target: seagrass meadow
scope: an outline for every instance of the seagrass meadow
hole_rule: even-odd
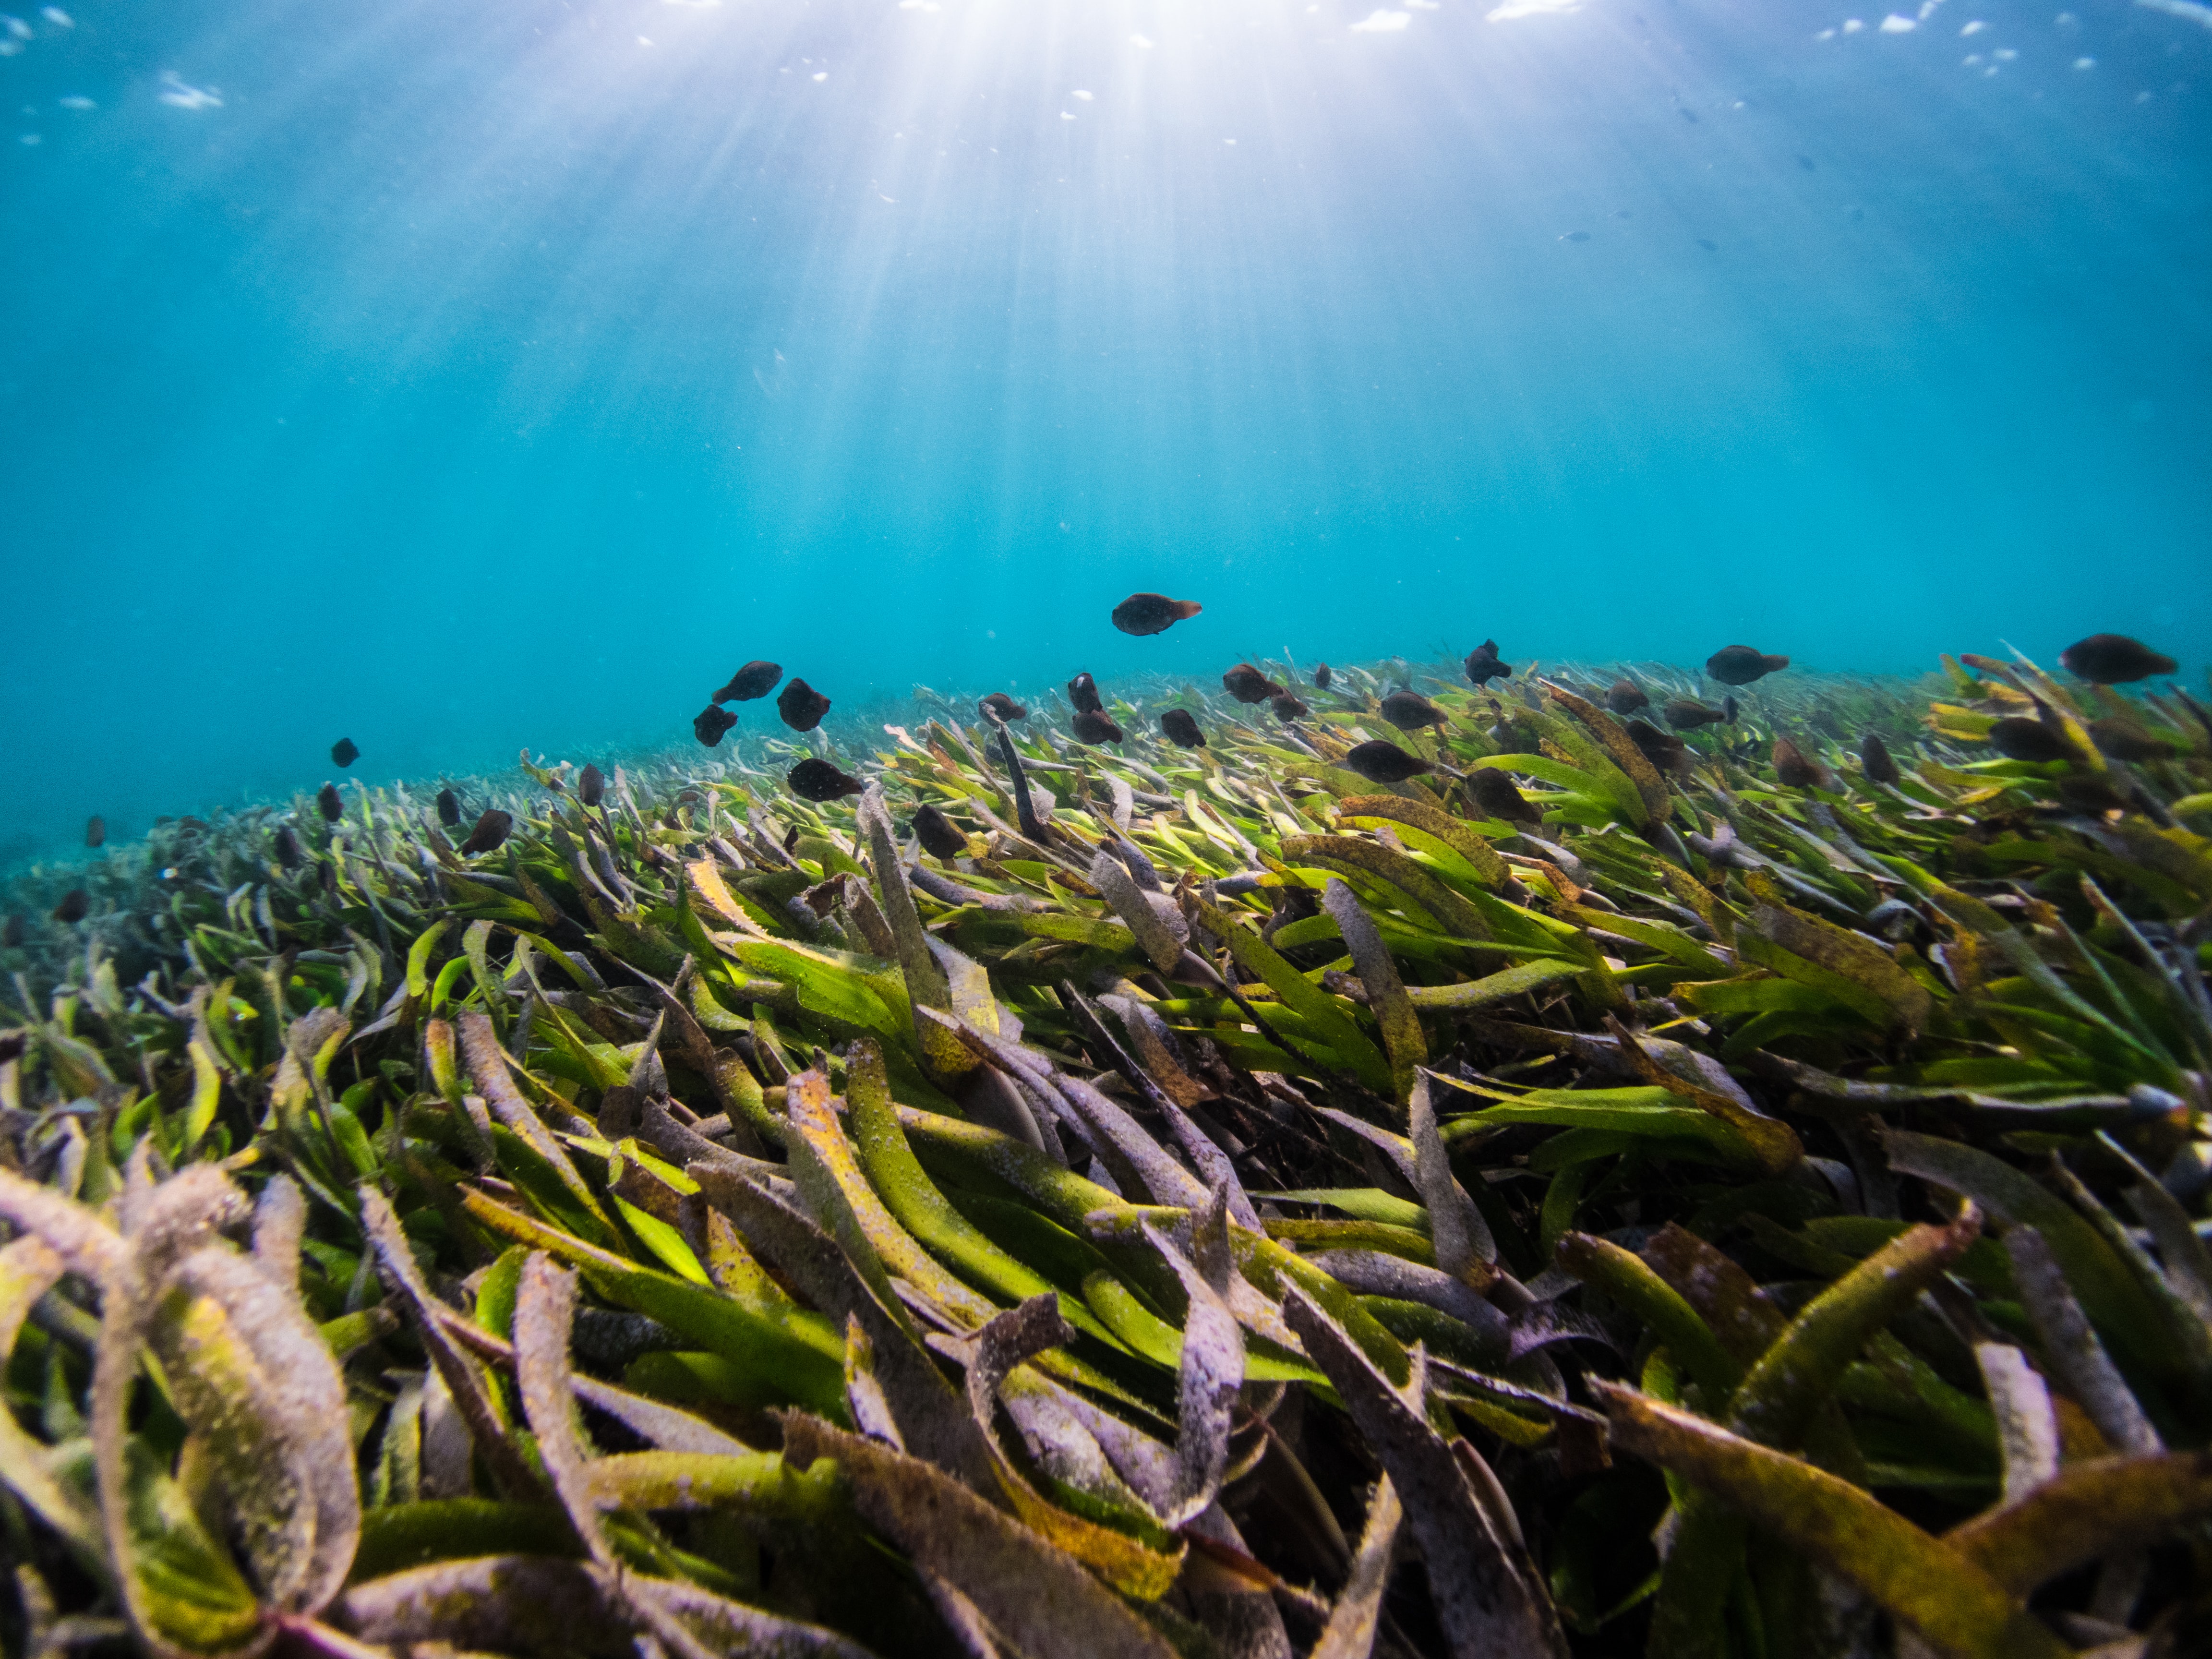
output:
[[[82,871],[16,879],[0,1043],[0,1523],[9,1654],[298,1655],[1357,1656],[2173,1656],[2212,1651],[2212,722],[2182,690],[2119,691],[1972,655],[1918,683],[1783,673],[1743,692],[1737,718],[1667,730],[1607,710],[1605,669],[1546,668],[1476,689],[1417,664],[1338,672],[1285,720],[1165,679],[1105,691],[1120,744],[1076,743],[1056,697],[1010,723],[940,698],[883,722],[591,771],[533,760],[461,791],[508,832],[447,833],[426,790],[374,789],[162,825]],[[1398,740],[1431,769],[1382,786],[1344,764],[1370,739]],[[813,802],[784,782],[799,761],[828,761],[866,790]],[[1435,704],[1434,726],[1402,732],[1379,711],[1401,682]],[[1638,665],[1653,708],[1695,698],[1688,676]],[[1204,748],[1156,736],[1168,708],[1195,717]]]

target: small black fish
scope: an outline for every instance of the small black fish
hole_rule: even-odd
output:
[[[462,811],[460,801],[455,791],[449,787],[441,790],[436,799],[436,811],[441,823],[447,827],[457,826],[462,819]]]
[[[1310,714],[1310,707],[1293,693],[1285,690],[1269,700],[1271,709],[1279,720],[1287,725]]]
[[[1811,158],[1802,154],[1796,156],[1796,160],[1802,169],[1809,172],[1816,171],[1816,165]]]
[[[1723,718],[1727,723],[1733,725],[1737,723],[1740,711],[1738,702],[1732,693],[1724,696],[1723,707]]]
[[[296,831],[289,823],[278,826],[273,838],[273,849],[282,867],[288,871],[297,871],[305,862],[304,847]]]
[[[73,889],[65,894],[52,913],[52,920],[64,924],[74,924],[82,921],[89,912],[89,896],[82,888]]]
[[[811,802],[823,803],[865,791],[866,783],[844,773],[832,763],[811,757],[799,762],[787,775],[787,782],[793,793]]]
[[[714,703],[709,703],[695,718],[693,723],[695,736],[700,743],[709,747],[718,746],[724,736],[738,724],[738,717]]]
[[[1071,726],[1078,740],[1091,744],[1122,743],[1125,734],[1116,722],[1103,708],[1079,711],[1073,717]]]
[[[478,817],[469,836],[458,850],[464,855],[492,852],[504,843],[512,831],[513,821],[510,813],[496,809],[487,809]]]
[[[968,849],[967,836],[936,805],[926,803],[916,808],[909,824],[924,850],[942,860],[964,855]]]
[[[21,913],[10,913],[0,925],[0,946],[12,949],[21,947],[24,942],[27,931],[26,918]]]
[[[358,757],[361,751],[349,738],[342,738],[331,747],[331,756],[334,763],[343,769],[349,766]]]
[[[756,659],[744,664],[714,696],[713,701],[717,703],[756,700],[767,695],[782,678],[781,665],[769,661]]]
[[[1863,738],[1860,751],[1864,775],[1871,782],[1894,787],[1901,782],[1901,773],[1883,739],[1877,734],[1870,732]]]
[[[1204,747],[1206,741],[1193,714],[1186,709],[1174,708],[1162,714],[1158,721],[1163,732],[1174,744],[1188,749]]]
[[[1686,123],[1694,125],[1698,123],[1699,118],[1694,112],[1686,108],[1679,108],[1678,112]]]
[[[981,699],[978,705],[979,711],[1000,720],[1025,720],[1029,712],[1025,707],[1004,692],[993,692]]]
[[[1800,788],[1814,787],[1821,781],[1822,773],[1819,765],[1810,759],[1788,738],[1778,736],[1773,742],[1772,758],[1778,781],[1786,787]]]
[[[1361,743],[1352,749],[1342,760],[1344,767],[1374,783],[1395,784],[1433,769],[1432,763],[1408,753],[1390,742],[1377,739]]]
[[[2179,750],[2171,744],[2122,720],[2106,718],[2091,721],[2087,729],[2098,750],[2109,757],[2129,763],[2138,763],[2174,759]]]
[[[2081,678],[2100,684],[2130,684],[2151,678],[2175,675],[2178,666],[2174,659],[2153,650],[2132,637],[2114,634],[2097,634],[2081,640],[2061,653],[2060,664]]]
[[[89,848],[98,848],[103,846],[106,836],[106,829],[103,817],[96,815],[88,817],[84,844]]]
[[[337,823],[343,816],[344,807],[343,799],[335,784],[326,781],[317,793],[316,800],[320,813],[328,823]]]
[[[1706,672],[1714,679],[1730,686],[1744,686],[1789,666],[1790,659],[1783,655],[1763,654],[1752,647],[1730,644],[1707,659]]]
[[[1386,720],[1401,730],[1412,731],[1443,724],[1446,717],[1443,711],[1429,700],[1408,690],[1401,689],[1385,696],[1381,702],[1380,711]]]
[[[803,678],[794,678],[785,685],[777,700],[778,713],[786,724],[793,730],[804,732],[814,730],[831,708],[831,701],[811,687]]]
[[[2108,775],[2078,771],[2069,773],[2058,780],[2056,791],[2062,803],[2074,810],[2100,814],[2125,810],[2130,803]]]
[[[594,764],[587,763],[579,776],[577,788],[578,798],[586,807],[598,807],[604,799],[605,785],[605,776]]]
[[[1561,236],[1556,240],[1573,243],[1586,242],[1590,240],[1590,234],[1584,230],[1574,230]]]
[[[1077,714],[1102,712],[1103,705],[1092,676],[1087,672],[1079,672],[1066,684],[1066,691],[1072,708]]]
[[[1624,676],[1616,679],[1605,693],[1604,701],[1608,709],[1618,714],[1630,714],[1650,705],[1650,696],[1638,686]]]
[[[2003,757],[2018,762],[2043,763],[2067,759],[2069,750],[2061,736],[2035,719],[2014,716],[1996,720],[1988,732],[1988,740]]]
[[[1222,676],[1224,689],[1239,702],[1249,705],[1268,701],[1284,693],[1285,689],[1249,662],[1242,662]]]
[[[336,867],[332,859],[318,860],[317,871],[319,884],[325,896],[335,897],[338,891],[338,881]]]
[[[1641,718],[1629,720],[1625,729],[1632,741],[1656,769],[1662,772],[1676,769],[1683,763],[1688,753],[1688,748],[1683,740],[1651,725]]]
[[[1479,810],[1490,817],[1534,825],[1542,823],[1542,811],[1522,794],[1507,774],[1495,768],[1482,767],[1468,773],[1468,788]]]
[[[1463,665],[1467,678],[1479,687],[1493,678],[1510,677],[1513,672],[1511,667],[1499,660],[1495,641],[1486,641],[1468,654]]]
[[[1616,220],[1626,221],[1632,219],[1633,216],[1630,210],[1622,209],[1614,210],[1612,216]]]
[[[1663,715],[1669,725],[1679,730],[1695,729],[1725,720],[1728,715],[1722,710],[1714,708],[1691,699],[1677,698],[1669,700],[1664,706]]]
[[[1327,691],[1332,684],[1333,673],[1329,665],[1324,661],[1317,665],[1312,674],[1313,682],[1317,690]]]
[[[1115,628],[1132,635],[1144,636],[1159,634],[1175,623],[1199,614],[1203,607],[1197,602],[1174,599],[1155,592],[1133,593],[1114,609],[1109,618]]]
[[[1709,252],[1718,252],[1717,244],[1711,240],[1704,238],[1697,238],[1697,245]]]

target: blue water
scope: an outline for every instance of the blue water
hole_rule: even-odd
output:
[[[739,661],[771,656],[850,708],[924,683],[971,691],[1156,668],[1201,677],[1261,651],[1347,660],[1499,641],[1507,656],[1696,659],[1738,639],[1836,670],[1919,670],[1943,648],[2056,652],[2089,630],[2135,632],[2202,669],[2212,611],[2212,13],[2081,1],[1960,0],[1847,32],[1839,0],[1610,0],[1509,17],[1456,0],[1394,8],[1269,0],[737,0],[66,2],[69,26],[27,8],[0,63],[0,862],[69,848],[94,811],[125,836],[154,816],[316,785],[345,733],[368,781],[689,740],[689,719]],[[1205,615],[1153,640],[1115,634],[1104,613],[1133,587],[1200,599]]]

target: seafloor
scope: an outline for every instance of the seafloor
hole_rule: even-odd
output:
[[[314,1654],[1365,1656],[2201,1653],[2212,1623],[2212,720],[2169,678],[2118,688],[1971,655],[1919,684],[1776,672],[1736,690],[1650,665],[1465,678],[1404,663],[1316,676],[1259,663],[1254,702],[1163,681],[1001,713],[936,698],[897,718],[588,768],[566,763],[187,818],[9,886],[0,1079],[0,1536],[8,1653]],[[1167,740],[1179,708],[1206,744]]]

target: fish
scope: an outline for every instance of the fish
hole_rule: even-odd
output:
[[[811,802],[824,803],[863,792],[866,787],[864,781],[848,775],[832,763],[814,757],[799,762],[787,775],[787,783],[795,795]]]
[[[488,853],[495,850],[506,842],[512,831],[513,821],[510,813],[496,809],[488,809],[480,815],[468,836],[458,850],[464,855]]]
[[[1169,740],[1178,746],[1189,749],[1206,746],[1206,740],[1194,715],[1187,709],[1175,708],[1164,712],[1159,718],[1160,729]]]
[[[1117,744],[1123,742],[1126,735],[1112,717],[1102,709],[1078,711],[1072,721],[1073,733],[1079,741],[1091,744],[1111,743]]]
[[[88,848],[98,848],[103,846],[106,836],[106,830],[104,818],[97,814],[88,817],[84,842]]]
[[[2130,804],[2125,795],[2118,788],[2109,775],[2075,771],[2059,778],[2056,791],[2062,803],[2073,810],[2100,814],[2125,810]]]
[[[1493,767],[1478,767],[1467,775],[1468,789],[1478,809],[1491,817],[1535,826],[1542,823],[1543,815],[1540,808],[1522,795],[1506,772]]]
[[[1103,712],[1103,702],[1092,676],[1087,672],[1079,672],[1066,683],[1066,692],[1073,710],[1078,714]]]
[[[1996,720],[1987,733],[1988,741],[2006,758],[2025,763],[2043,763],[2067,759],[2070,750],[2060,735],[2035,719],[2016,716]]]
[[[1325,661],[1318,664],[1313,672],[1312,678],[1316,688],[1323,691],[1328,690],[1332,684],[1333,673],[1330,665]]]
[[[437,815],[441,823],[447,827],[457,826],[461,820],[462,810],[459,796],[451,787],[440,790],[435,803]]]
[[[777,700],[778,713],[786,725],[793,730],[805,732],[816,729],[832,706],[830,699],[817,692],[802,678],[794,677],[785,685]]]
[[[331,757],[334,763],[342,769],[349,767],[359,756],[361,751],[349,738],[343,736],[331,747]]]
[[[1284,694],[1285,689],[1249,662],[1241,662],[1222,676],[1224,689],[1239,702],[1249,705],[1262,702]]]
[[[1625,729],[1629,738],[1656,769],[1663,772],[1675,769],[1682,764],[1689,752],[1686,744],[1680,738],[1640,719],[1631,719]]]
[[[942,860],[965,855],[969,847],[966,835],[943,811],[933,804],[924,803],[915,810],[909,825],[924,850]]]
[[[1772,744],[1772,759],[1778,781],[1786,787],[1801,788],[1814,787],[1821,781],[1822,773],[1819,764],[1808,758],[1790,738],[1777,735]]]
[[[1025,720],[1029,712],[1025,707],[1004,692],[993,692],[981,699],[978,705],[979,712],[1002,720]]]
[[[1686,108],[1679,108],[1677,112],[1686,123],[1695,125],[1698,123],[1699,118],[1694,112]]]
[[[89,911],[89,896],[82,888],[71,890],[64,895],[52,914],[53,921],[67,925],[75,924],[84,921]]]
[[[1510,677],[1514,670],[1498,659],[1497,642],[1486,639],[1468,655],[1463,665],[1466,677],[1479,688],[1492,678]]]
[[[1284,723],[1289,724],[1310,714],[1310,707],[1293,693],[1285,690],[1270,699],[1270,707],[1276,718]]]
[[[2171,744],[2122,720],[2105,718],[2090,721],[2087,729],[2097,749],[2109,757],[2128,763],[2137,763],[2174,759],[2179,750]]]
[[[2079,678],[2100,684],[2130,684],[2154,677],[2173,676],[2179,670],[2175,659],[2154,651],[2132,637],[2116,634],[2096,634],[2087,637],[2065,648],[2060,654],[2061,665]]]
[[[1790,659],[1788,656],[1764,654],[1747,645],[1729,645],[1708,658],[1705,666],[1708,676],[1729,686],[1745,686],[1769,674],[1788,668]]]
[[[1862,739],[1860,755],[1864,775],[1871,782],[1894,787],[1901,782],[1901,773],[1883,739],[1877,734],[1869,732]]]
[[[1380,708],[1384,720],[1401,730],[1411,731],[1444,724],[1447,717],[1433,702],[1408,689],[1391,692],[1381,701]]]
[[[289,823],[278,826],[273,837],[273,850],[281,866],[288,871],[297,871],[305,862],[304,847],[295,830]]]
[[[1177,622],[1199,615],[1202,608],[1198,602],[1174,599],[1155,592],[1136,592],[1129,596],[1114,609],[1109,618],[1115,628],[1127,635],[1145,636],[1160,634]]]
[[[326,781],[319,789],[316,797],[317,805],[324,818],[329,823],[337,823],[343,817],[344,808],[343,799],[334,783]]]
[[[0,946],[12,949],[21,947],[24,942],[27,931],[26,918],[19,913],[10,913],[0,925]]]
[[[1696,239],[1697,245],[1709,252],[1717,252],[1718,249],[1717,243],[1708,239],[1703,238]]]
[[[738,717],[714,703],[708,703],[694,719],[693,726],[695,736],[701,744],[709,747],[717,747],[726,732],[738,724]]]
[[[593,763],[587,763],[579,776],[577,787],[578,798],[586,807],[598,807],[604,799],[605,782],[604,775]]]
[[[1713,708],[1692,699],[1677,698],[1668,701],[1662,712],[1668,725],[1678,730],[1695,729],[1726,720],[1729,716],[1723,710]]]
[[[755,659],[742,665],[711,700],[716,703],[756,700],[765,696],[775,688],[782,677],[781,665],[769,661]]]
[[[1725,722],[1733,725],[1737,723],[1740,711],[1740,708],[1736,698],[1731,694],[1724,696],[1723,706],[1723,713]]]
[[[1801,154],[1795,156],[1797,163],[1802,170],[1808,172],[1817,171],[1816,167],[1812,158]]]
[[[1383,784],[1395,784],[1434,769],[1431,762],[1411,754],[1386,740],[1374,739],[1355,745],[1343,758],[1344,768],[1370,781]]]
[[[1607,708],[1616,714],[1630,714],[1650,705],[1650,697],[1643,689],[1624,676],[1616,679],[1605,693],[1603,701]]]

